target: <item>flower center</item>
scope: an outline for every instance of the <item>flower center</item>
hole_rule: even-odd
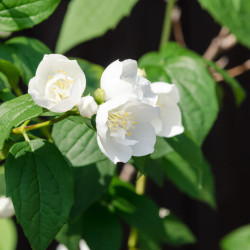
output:
[[[136,123],[134,116],[133,118],[131,112],[119,111],[118,112],[114,112],[110,114],[109,114],[107,123],[112,135],[113,134],[120,134],[120,132],[125,132],[127,136],[128,136],[132,133],[128,132],[131,128],[134,128],[134,126],[137,122]]]
[[[70,90],[72,85],[74,81],[71,77],[67,76],[67,72],[63,72],[62,70],[59,70],[58,73],[53,76],[49,77],[48,78],[45,90],[45,96],[51,99],[52,99],[58,103],[65,99],[67,99],[70,95]]]

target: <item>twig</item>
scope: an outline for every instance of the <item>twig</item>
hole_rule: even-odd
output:
[[[228,74],[232,77],[233,77],[233,78],[242,74],[249,70],[250,70],[250,60],[245,61],[243,64],[242,64],[232,68],[228,70],[227,71]],[[214,79],[218,82],[223,81],[223,78],[219,73],[215,72],[213,74]]]
[[[213,39],[212,40],[206,51],[203,56],[205,59],[209,60],[213,60],[220,52],[231,49],[232,47],[236,45],[237,41],[234,35],[229,33],[228,29],[224,27],[223,26],[220,32],[219,32],[218,36]]]
[[[172,12],[172,17],[173,31],[176,42],[180,44],[185,47],[186,47],[186,45],[183,33],[182,26],[180,21],[181,15],[181,9],[177,6],[175,6]]]

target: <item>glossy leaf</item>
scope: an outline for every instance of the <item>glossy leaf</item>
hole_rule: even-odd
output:
[[[18,68],[23,79],[24,83],[28,84],[29,80],[34,76],[38,65],[42,59],[45,54],[50,54],[51,52],[48,47],[38,40],[33,38],[23,37],[15,37],[3,43],[0,43],[0,58],[4,59],[14,64]]]
[[[201,149],[188,137],[184,133],[174,138],[170,138],[167,140],[168,144],[173,148],[173,152],[168,154],[163,158],[162,163],[163,168],[164,168],[168,178],[181,190],[186,193],[190,196],[194,198],[208,203],[211,207],[215,208],[214,185],[213,176],[209,165],[203,156]]]
[[[250,9],[250,2],[247,0],[226,0],[228,1],[220,0],[198,0],[203,8],[204,8],[222,25],[227,27],[237,38],[241,43],[250,48],[250,25],[249,21]]]
[[[60,1],[61,0],[36,0],[38,1],[21,0],[17,1],[13,0],[3,0],[0,4],[0,31],[16,31],[32,27],[37,24],[41,22],[47,18],[53,13]]]
[[[71,219],[81,215],[87,208],[99,199],[106,192],[116,169],[116,165],[114,165],[111,161],[107,159],[98,163],[77,168],[72,168],[74,176],[75,196],[75,203],[71,211]]]
[[[1,130],[0,137],[0,150],[3,148],[4,142],[9,136],[12,128],[18,125],[27,120],[38,116],[43,113],[43,109],[35,104],[30,95],[28,94],[27,94],[6,102],[0,106],[0,132]]]
[[[129,15],[130,12],[133,6],[136,4],[137,0],[101,0],[103,1],[95,0],[72,0],[69,5],[65,18],[63,22],[57,43],[56,50],[59,53],[64,53],[78,44],[102,35],[109,29],[115,28],[119,21],[125,16]]]
[[[15,144],[11,149],[5,165],[6,182],[7,190],[7,196],[11,196],[15,208],[17,219],[21,225],[33,249],[42,250],[46,249],[49,244],[59,231],[68,218],[71,207],[73,203],[73,180],[71,171],[69,167],[61,154],[55,146],[47,141],[39,140],[33,140],[29,142],[23,142]]]
[[[3,250],[15,250],[17,245],[17,231],[14,222],[10,219],[6,219],[0,218],[0,249]]]
[[[101,161],[107,158],[104,156],[97,145],[96,132],[90,129],[87,125],[74,122],[70,120],[66,119],[66,120],[60,122],[54,125],[52,132],[52,137],[56,145],[65,157],[68,159],[72,166],[76,167],[80,167]]]
[[[167,243],[172,245],[177,246],[185,244],[192,244],[196,242],[195,236],[193,234],[190,230],[178,217],[171,213],[165,217],[164,216],[163,221],[167,236],[166,241]]]
[[[227,235],[222,239],[220,244],[222,250],[233,250],[237,249],[244,250],[249,250],[250,248],[250,225],[245,225],[235,230]]]
[[[0,197],[2,196],[6,196],[6,188],[5,177],[4,168],[2,165],[0,168]]]

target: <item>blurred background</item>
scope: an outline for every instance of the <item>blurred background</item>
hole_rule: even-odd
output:
[[[191,229],[197,238],[197,243],[194,245],[184,246],[176,248],[167,246],[162,249],[175,250],[219,250],[219,240],[225,235],[234,229],[250,222],[250,203],[248,195],[250,194],[250,159],[249,155],[250,149],[249,143],[250,139],[249,125],[250,121],[250,98],[246,99],[240,107],[235,106],[233,95],[230,89],[221,82],[225,91],[222,107],[216,122],[205,142],[203,148],[204,154],[210,163],[215,179],[217,209],[213,210],[204,203],[191,199],[181,192],[170,181],[165,181],[162,190],[149,180],[147,184],[146,192],[159,206],[168,208],[176,213]],[[158,50],[160,40],[165,8],[165,2],[161,0],[139,0],[129,17],[123,19],[115,29],[108,32],[103,36],[84,43],[67,52],[66,56],[82,58],[105,67],[113,61],[117,59],[123,60],[129,58],[137,60],[145,53]],[[206,11],[202,10],[197,0],[179,0],[178,4],[182,11],[181,20],[185,40],[188,48],[198,53],[203,54],[213,38],[218,34],[220,27]],[[50,49],[54,51],[60,28],[69,0],[63,0],[50,18],[33,28],[15,33],[15,36],[27,36],[37,38],[46,44]],[[229,62],[226,68],[231,68],[242,63],[250,58],[250,51],[241,45],[237,45],[232,49],[223,54],[229,58]],[[246,72],[237,78],[246,91],[250,94],[250,72]],[[22,232],[19,225],[19,242],[17,250],[31,249]],[[49,249],[55,249],[57,243],[53,242]],[[126,249],[125,243],[122,249]]]

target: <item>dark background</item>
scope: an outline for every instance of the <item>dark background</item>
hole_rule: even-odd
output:
[[[149,180],[147,186],[146,193],[156,201],[159,206],[168,208],[175,212],[191,229],[196,236],[198,241],[196,245],[184,246],[176,248],[168,246],[162,249],[175,250],[219,250],[219,239],[236,228],[250,222],[250,204],[248,196],[250,192],[249,141],[249,123],[250,107],[248,98],[238,109],[234,103],[234,98],[229,88],[224,83],[220,83],[225,87],[225,96],[222,107],[217,120],[203,147],[205,156],[211,164],[215,179],[217,210],[213,211],[205,204],[191,199],[181,192],[170,182],[166,181],[163,189],[159,189],[156,185]],[[139,59],[144,53],[158,50],[165,8],[165,2],[161,0],[139,0],[129,17],[123,19],[115,29],[107,32],[104,36],[94,39],[78,46],[66,53],[66,56],[73,56],[80,57],[100,65],[105,66],[117,59]],[[189,48],[200,54],[205,51],[212,38],[218,34],[220,27],[206,11],[202,10],[197,0],[180,0],[178,4],[182,10],[181,20],[186,43]],[[62,21],[69,1],[62,0],[54,14],[47,20],[31,29],[15,33],[15,35],[23,35],[33,37],[43,41],[53,52],[56,43]],[[227,69],[242,63],[250,57],[250,51],[238,44],[231,50],[224,54],[228,56],[230,60]],[[250,92],[250,74],[248,72],[237,78],[248,93]],[[20,233],[18,250],[25,250],[30,248],[18,225]],[[49,249],[55,249],[56,243],[54,242]]]

